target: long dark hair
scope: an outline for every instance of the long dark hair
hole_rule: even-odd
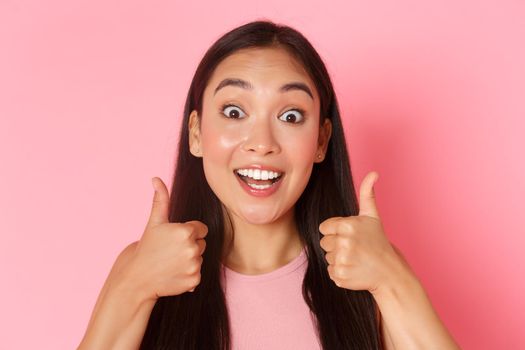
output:
[[[330,217],[358,215],[359,209],[351,172],[344,134],[335,93],[328,72],[321,58],[307,39],[295,29],[264,20],[258,20],[240,26],[223,35],[208,49],[197,68],[187,96],[181,128],[174,176],[171,189],[170,222],[201,221],[209,227],[201,271],[201,281],[194,292],[173,296],[160,297],[153,308],[140,349],[183,349],[228,350],[231,344],[229,320],[224,293],[220,279],[225,227],[230,218],[224,215],[222,204],[206,181],[201,158],[193,156],[189,150],[188,122],[190,113],[195,109],[202,116],[203,93],[214,70],[221,61],[239,49],[277,47],[285,49],[302,64],[315,84],[320,100],[320,125],[329,117],[332,124],[332,132],[325,158],[321,163],[315,163],[307,186],[295,205],[295,220],[302,242],[306,249],[308,265],[303,281],[302,294],[311,311],[323,349],[383,349],[380,319],[377,306],[371,294],[367,290],[354,291],[338,287],[329,277],[324,252],[320,246],[321,234],[318,229],[321,222]]]

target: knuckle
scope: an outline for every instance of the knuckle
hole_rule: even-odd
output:
[[[200,273],[196,273],[190,280],[191,286],[196,286],[200,284],[201,279],[201,275]]]
[[[339,226],[340,224],[341,229],[350,234],[354,233],[355,231],[354,223],[353,220],[355,220],[351,217],[347,218],[344,218],[346,219],[340,221]]]
[[[325,260],[330,264],[334,263],[333,262],[332,253],[328,252],[330,253],[326,253],[325,256]]]
[[[187,248],[187,255],[190,259],[198,255],[199,255],[199,247],[193,244]]]
[[[178,223],[177,226],[180,236],[186,239],[190,238],[193,232],[193,228],[190,224],[184,223]]]
[[[206,244],[204,243],[201,248],[199,252],[199,255],[205,254],[204,253],[206,249]]]
[[[347,254],[339,254],[336,260],[338,264],[343,265],[348,265],[349,263]]]
[[[202,264],[203,258],[200,256],[196,257],[198,258],[193,258],[190,264],[189,265],[187,272],[190,275],[197,274],[195,273],[200,273],[200,271]]]
[[[349,237],[339,236],[338,235],[336,245],[338,248],[342,248],[347,249],[351,246],[351,240]]]
[[[333,272],[334,270],[334,276],[339,278],[343,277],[343,269],[339,266],[335,266]]]
[[[184,229],[184,238],[186,239],[190,239],[194,231],[192,227],[190,227],[186,226]]]
[[[186,272],[187,272],[188,275],[193,275],[199,271],[199,268],[197,264],[193,263],[191,263],[188,267]]]

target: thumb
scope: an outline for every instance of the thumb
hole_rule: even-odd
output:
[[[373,187],[379,176],[377,172],[373,171],[367,174],[363,180],[361,184],[360,191],[360,205],[359,215],[364,215],[380,219],[379,218],[379,214],[376,206],[374,189]]]
[[[155,177],[152,180],[152,185],[155,190],[152,207],[148,223],[148,225],[156,225],[169,222],[168,216],[169,212],[169,203],[170,197],[166,186],[161,178]]]

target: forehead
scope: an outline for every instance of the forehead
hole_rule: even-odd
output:
[[[266,88],[274,90],[283,85],[292,81],[305,83],[311,90],[315,100],[318,100],[315,85],[304,68],[299,61],[282,48],[251,48],[240,50],[227,57],[219,63],[212,75],[206,88],[207,92],[212,94],[216,87],[223,79],[232,78],[238,78],[248,81],[253,84],[255,89]]]

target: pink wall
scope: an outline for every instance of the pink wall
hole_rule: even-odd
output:
[[[0,6],[0,208],[1,330],[0,349],[73,349],[80,341],[99,291],[116,256],[127,243],[139,239],[149,214],[152,196],[151,177],[159,176],[169,183],[184,100],[195,67],[209,45],[224,32],[246,21],[263,17],[295,26],[312,41],[328,65],[341,105],[356,183],[370,170],[378,170],[377,201],[390,239],[401,248],[424,284],[440,316],[464,349],[515,349],[523,346],[525,274],[522,253],[525,243],[523,223],[525,124],[524,92],[525,88],[525,7],[521,1],[335,1],[321,10],[301,1],[267,0],[256,4],[238,1],[196,2],[33,1],[1,1]]]

